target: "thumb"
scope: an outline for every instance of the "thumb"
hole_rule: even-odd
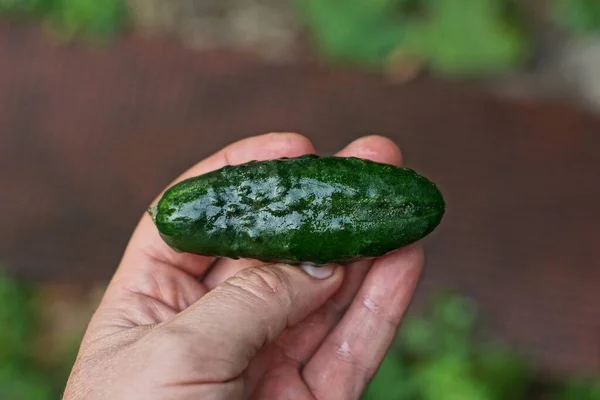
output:
[[[342,282],[343,267],[330,265],[322,267],[305,266],[300,268],[282,264],[274,264],[243,270],[214,289],[163,327],[168,327],[168,331],[185,332],[185,340],[192,340],[195,345],[193,349],[195,359],[202,360],[202,364],[208,366],[205,379],[212,382],[221,382],[235,378],[241,374],[261,347],[272,342],[280,336],[286,327],[294,325],[322,306],[337,290]]]

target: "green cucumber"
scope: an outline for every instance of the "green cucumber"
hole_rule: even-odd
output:
[[[377,257],[421,239],[433,231],[440,222],[445,210],[445,203],[442,195],[434,184],[412,170],[355,158],[307,156],[258,162],[254,161],[235,166],[227,166],[215,171],[177,183],[167,190],[155,206],[151,214],[161,236],[169,246],[178,251],[210,256],[256,259],[267,262],[284,262],[293,264],[309,262],[321,265],[328,263],[344,263],[362,258]]]

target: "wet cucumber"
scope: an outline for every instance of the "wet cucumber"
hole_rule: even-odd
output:
[[[380,256],[425,237],[440,223],[445,210],[444,198],[434,184],[412,170],[355,158],[323,157],[309,155],[296,158],[247,163],[242,165],[230,166],[178,183],[167,190],[151,212],[154,221],[162,237],[168,245],[179,251],[211,256],[234,258],[250,258],[270,262],[311,262],[317,264],[336,262],[341,263],[361,258]]]

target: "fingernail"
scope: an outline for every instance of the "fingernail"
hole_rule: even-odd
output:
[[[301,263],[300,266],[308,275],[317,279],[326,279],[332,276],[334,272],[336,266],[332,264],[327,264],[322,266],[318,266],[314,264],[310,263]]]

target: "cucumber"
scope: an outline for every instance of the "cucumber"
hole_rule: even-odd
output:
[[[319,265],[330,263],[345,263],[363,258],[377,257],[421,239],[433,231],[441,221],[445,208],[443,196],[434,184],[412,170],[355,158],[307,156],[288,158],[230,166],[180,182],[167,190],[150,213],[161,236],[168,245],[178,251],[210,256],[233,258],[249,258],[269,262],[283,262],[293,264],[309,262]]]

